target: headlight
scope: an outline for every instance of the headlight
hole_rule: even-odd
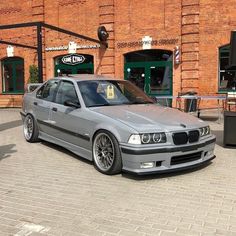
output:
[[[200,128],[200,137],[202,137],[210,134],[210,128],[211,127],[208,126]]]
[[[162,133],[151,133],[135,134],[131,135],[128,141],[128,143],[133,144],[148,144],[165,143],[166,141],[166,135],[163,131]]]

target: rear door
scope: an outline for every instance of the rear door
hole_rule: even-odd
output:
[[[75,87],[73,82],[64,80],[60,83],[55,99],[54,103],[52,103],[51,112],[51,120],[53,123],[53,127],[54,127],[52,135],[57,138],[67,142],[81,146],[81,141],[83,142],[86,137],[81,138],[80,131],[81,122],[80,115],[82,113],[81,108],[77,108],[64,105],[66,101],[71,101],[74,103],[79,104],[79,101]]]
[[[59,80],[54,79],[56,80],[50,80],[41,87],[37,92],[35,100],[33,102],[33,108],[34,114],[38,124],[40,131],[41,131],[48,134],[50,133],[52,123],[50,118],[50,114],[51,104],[55,96],[57,88],[59,84]]]

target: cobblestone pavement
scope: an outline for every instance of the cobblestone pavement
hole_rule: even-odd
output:
[[[216,152],[217,157],[210,165],[193,171],[183,172],[177,174],[159,175],[144,177],[136,177],[126,174],[111,176],[102,175],[94,169],[92,164],[79,158],[63,149],[57,146],[43,142],[29,144],[23,139],[19,110],[15,109],[8,110],[2,109],[0,115],[0,235],[36,236],[41,235],[92,235],[97,236],[101,235],[108,236],[116,235],[129,236],[141,236],[158,235],[162,236],[195,235],[213,235],[236,236],[236,149],[222,148],[222,125],[215,122],[210,122],[211,127],[217,138]]]

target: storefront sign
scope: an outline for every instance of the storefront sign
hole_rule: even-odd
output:
[[[62,56],[61,62],[62,60],[62,63],[69,65],[74,65],[83,63],[85,61],[85,57],[83,55],[75,54],[69,54],[71,55],[67,55],[63,57]]]
[[[122,42],[118,42],[117,44],[117,48],[128,48],[139,47],[143,47],[144,44],[147,44],[147,41],[145,40],[141,40],[143,41],[136,41]],[[169,39],[164,39],[154,40],[150,41],[149,39],[149,43],[151,46],[166,45],[176,45],[174,44],[178,43],[178,39],[176,38],[171,38]]]
[[[68,46],[56,46],[54,47],[48,47],[44,50],[47,51],[63,51],[68,50]],[[77,43],[76,49],[93,49],[100,48],[100,45],[99,44],[91,45],[78,45]]]

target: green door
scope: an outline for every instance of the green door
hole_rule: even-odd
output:
[[[148,95],[152,96],[165,95],[172,95],[172,61],[152,61],[148,62],[143,62],[125,63],[124,74],[126,80],[131,80],[129,81],[133,82],[139,87]]]
[[[58,56],[60,57],[55,58],[55,63],[54,72],[55,76],[61,75],[64,74],[94,74],[94,67],[93,60],[93,56],[84,54],[80,54],[83,55],[85,57],[85,61],[84,62],[80,64],[72,65],[64,64],[62,61],[63,56]]]
[[[20,94],[24,92],[24,60],[20,58],[16,58],[12,57],[14,58],[8,58],[2,61],[2,68],[3,88],[3,93],[11,93],[15,94],[20,93]]]

